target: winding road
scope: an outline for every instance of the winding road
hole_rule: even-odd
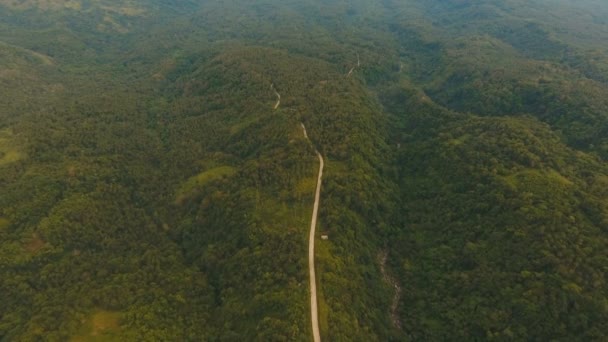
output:
[[[273,84],[271,84],[271,88],[274,92],[277,97],[277,101],[274,107],[274,110],[278,109],[279,105],[280,107],[281,98],[280,94],[275,89]]]
[[[359,54],[357,52],[357,65],[352,67],[349,71],[346,77],[348,78],[349,77],[352,75],[356,68],[359,68],[361,65]]]
[[[323,170],[324,166],[324,161],[320,153],[315,148],[315,150],[320,162],[314,203],[310,229],[309,238],[309,250],[308,259],[309,263],[310,285],[311,313],[311,317],[313,336],[314,342],[319,342],[321,341],[320,337],[318,319],[317,295],[316,286],[316,279],[314,258],[315,240],[315,235],[319,204]],[[305,138],[310,141],[307,135],[306,128],[302,122],[301,125]]]

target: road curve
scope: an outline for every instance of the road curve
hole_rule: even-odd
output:
[[[273,84],[271,84],[271,88],[274,92],[277,97],[277,101],[274,107],[274,110],[278,109],[279,105],[280,107],[281,98],[280,94],[275,89]]]
[[[348,73],[346,77],[348,77],[346,78],[350,77],[355,69],[355,67],[352,67]]]
[[[316,285],[316,279],[314,258],[315,242],[315,235],[319,204],[323,170],[324,166],[324,161],[320,153],[315,149],[317,155],[320,162],[314,203],[309,236],[309,250],[308,259],[309,263],[310,285],[311,313],[311,317],[313,336],[314,342],[321,342],[320,338],[318,318],[317,296]],[[310,141],[308,138],[306,129],[303,123],[301,125],[305,138]]]

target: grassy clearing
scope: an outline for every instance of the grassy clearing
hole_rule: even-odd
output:
[[[452,139],[448,141],[448,145],[453,146],[459,146],[463,144],[471,137],[469,134],[465,134],[455,139]]]
[[[234,125],[230,127],[230,134],[235,135],[241,132],[252,125],[253,125],[260,121],[260,117],[258,116],[252,116],[239,121],[239,122]]]
[[[289,204],[284,201],[279,200],[275,197],[271,197],[267,195],[261,195],[255,209],[255,214],[259,220],[264,222],[264,229],[271,231],[280,232],[286,230],[297,230],[302,232],[302,242],[307,245],[308,231],[310,224],[310,216],[312,212],[312,200],[304,200]]]
[[[546,187],[551,186],[556,186],[562,188],[568,187],[574,185],[571,181],[556,171],[555,170],[543,171],[540,170],[528,169],[503,178],[504,181],[512,187],[520,189],[544,186]]]
[[[87,319],[78,335],[70,339],[71,342],[78,342],[93,341],[97,342],[106,341],[120,341],[118,334],[121,330],[120,322],[121,314],[118,312],[100,310],[93,313],[88,320]]]
[[[20,160],[25,156],[20,152],[18,147],[14,144],[13,133],[9,130],[2,130],[0,133],[0,166],[6,165]]]
[[[216,167],[198,174],[194,176],[189,178],[179,189],[176,195],[177,201],[178,202],[191,195],[198,189],[204,186],[210,182],[224,177],[228,177],[236,173],[236,168],[229,166],[219,166],[221,167]]]
[[[317,177],[309,177],[305,178],[302,178],[298,183],[296,186],[295,191],[297,197],[300,198],[308,196],[310,196],[315,193],[317,181]]]
[[[1,217],[0,218],[0,230],[4,230],[5,229],[9,226],[10,222],[8,219]]]
[[[19,160],[23,157],[21,153],[15,150],[4,151],[0,150],[0,166],[8,164],[15,162]],[[1,145],[1,140],[0,143]]]
[[[130,31],[129,30],[117,22],[115,19],[108,15],[106,15],[101,22],[97,25],[97,29],[102,32],[110,33],[113,32],[117,32],[123,34],[127,33]]]

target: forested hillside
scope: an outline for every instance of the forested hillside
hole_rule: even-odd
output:
[[[318,170],[317,148],[325,160],[315,257],[321,338],[330,341],[559,340],[601,341],[608,338],[608,49],[608,5],[596,0],[484,0],[472,1],[406,0],[200,1],[0,0],[0,317],[0,341],[308,341],[312,339],[307,257],[308,233]]]

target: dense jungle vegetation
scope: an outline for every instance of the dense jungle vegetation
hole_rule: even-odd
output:
[[[321,337],[329,341],[449,341],[514,340],[603,341],[608,339],[608,43],[608,5],[599,0],[300,0],[187,0],[0,0],[0,304],[0,341],[311,341],[307,253],[308,234],[318,167],[315,148],[325,157],[316,253]],[[305,139],[300,124],[305,124],[311,141]]]

